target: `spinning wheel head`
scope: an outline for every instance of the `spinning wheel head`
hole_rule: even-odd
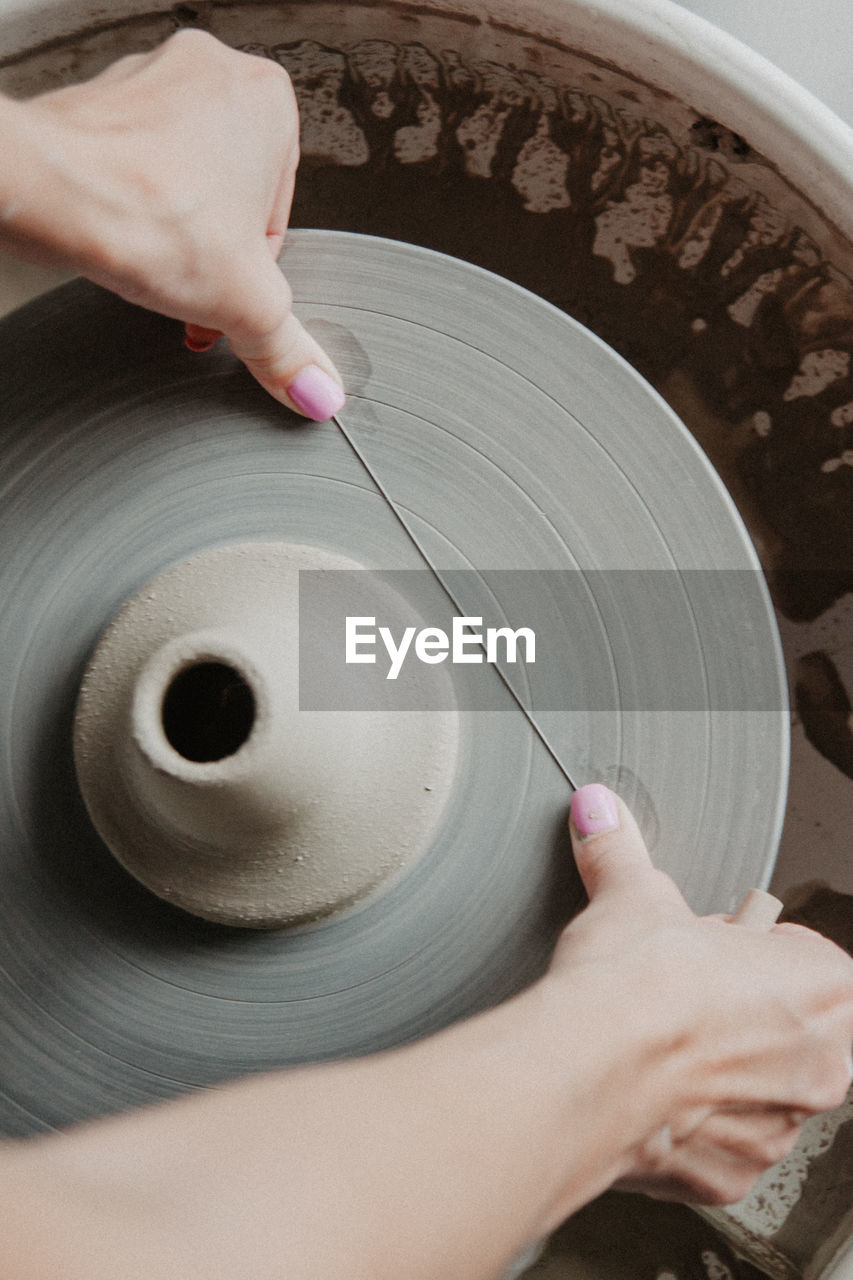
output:
[[[305,547],[323,563],[429,580],[422,558],[334,425],[301,423],[263,394],[226,350],[190,355],[177,326],[77,282],[0,323],[0,372],[6,405],[0,440],[0,648],[8,665],[0,705],[10,751],[0,782],[0,1042],[15,1049],[0,1078],[0,1128],[11,1135],[59,1125],[281,1064],[371,1051],[426,1033],[508,996],[543,971],[558,932],[582,897],[568,851],[568,784],[508,693],[480,711],[465,703],[462,667],[444,670],[451,696],[439,712],[370,707],[362,724],[333,700],[282,754],[287,786],[319,833],[310,843],[312,859],[335,847],[365,870],[357,885],[303,898],[310,870],[287,845],[288,906],[269,909],[268,890],[238,897],[253,875],[240,834],[281,835],[281,811],[268,803],[267,707],[293,698],[293,666],[269,661],[292,610],[284,601]],[[750,541],[712,467],[662,400],[604,344],[543,301],[477,268],[406,245],[334,233],[293,232],[284,263],[303,321],[320,329],[350,390],[345,423],[436,566],[461,576],[465,614],[504,617],[537,630],[537,654],[518,687],[573,777],[613,784],[641,815],[658,863],[674,876],[697,911],[724,910],[769,876],[781,819],[787,760],[785,685],[773,617]],[[202,747],[198,708],[213,688],[235,700],[234,738]],[[235,895],[224,910],[192,900],[192,858],[216,864]],[[70,744],[82,674],[91,661],[77,711],[76,758],[89,815],[79,794]],[[123,628],[134,655],[130,663],[106,661]],[[330,781],[318,810],[304,803],[321,774]],[[237,928],[190,915],[174,903],[217,920],[288,928]],[[176,867],[187,873],[181,894],[168,890]],[[338,824],[335,789],[348,796]]]

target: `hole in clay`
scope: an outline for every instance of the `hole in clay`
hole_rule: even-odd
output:
[[[163,699],[161,717],[164,732],[171,746],[185,759],[195,762],[212,762],[236,753],[249,737],[255,720],[255,700],[251,689],[239,672],[227,664],[216,661],[203,661],[183,669],[171,680]]]

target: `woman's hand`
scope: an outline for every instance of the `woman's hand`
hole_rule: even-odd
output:
[[[122,58],[94,79],[22,102],[0,100],[0,131],[6,157],[0,182],[0,247],[29,260],[72,269],[134,303],[185,322],[188,345],[200,351],[224,334],[236,354],[273,397],[320,421],[340,409],[344,396],[334,364],[292,313],[292,295],[276,263],[288,221],[299,154],[297,105],[288,74],[273,61],[237,52],[204,33],[186,29],[149,53]]]
[[[576,858],[591,904],[564,932],[552,962],[551,979],[600,984],[602,992],[628,992],[633,1022],[658,1039],[657,1066],[669,1102],[653,1119],[652,1130],[634,1147],[619,1185],[663,1198],[725,1203],[741,1199],[764,1170],[791,1152],[804,1119],[842,1103],[853,1075],[853,962],[842,950],[813,932],[792,924],[775,925],[767,934],[734,925],[723,917],[696,918],[669,877],[653,868],[634,819],[622,803],[605,788],[593,784],[573,796],[571,829]]]

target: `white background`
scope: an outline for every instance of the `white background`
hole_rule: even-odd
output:
[[[811,91],[849,124],[853,126],[853,0],[679,0],[680,6],[719,26],[763,55]]]

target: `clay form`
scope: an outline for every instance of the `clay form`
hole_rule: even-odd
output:
[[[95,825],[115,855],[139,880],[160,896],[202,917],[236,926],[275,927],[317,917],[350,905],[428,847],[456,774],[457,722],[455,712],[307,711],[299,708],[299,570],[358,570],[356,562],[313,546],[258,542],[219,548],[197,555],[158,576],[123,608],[100,642],[83,681],[75,719],[75,759],[81,789]]]

